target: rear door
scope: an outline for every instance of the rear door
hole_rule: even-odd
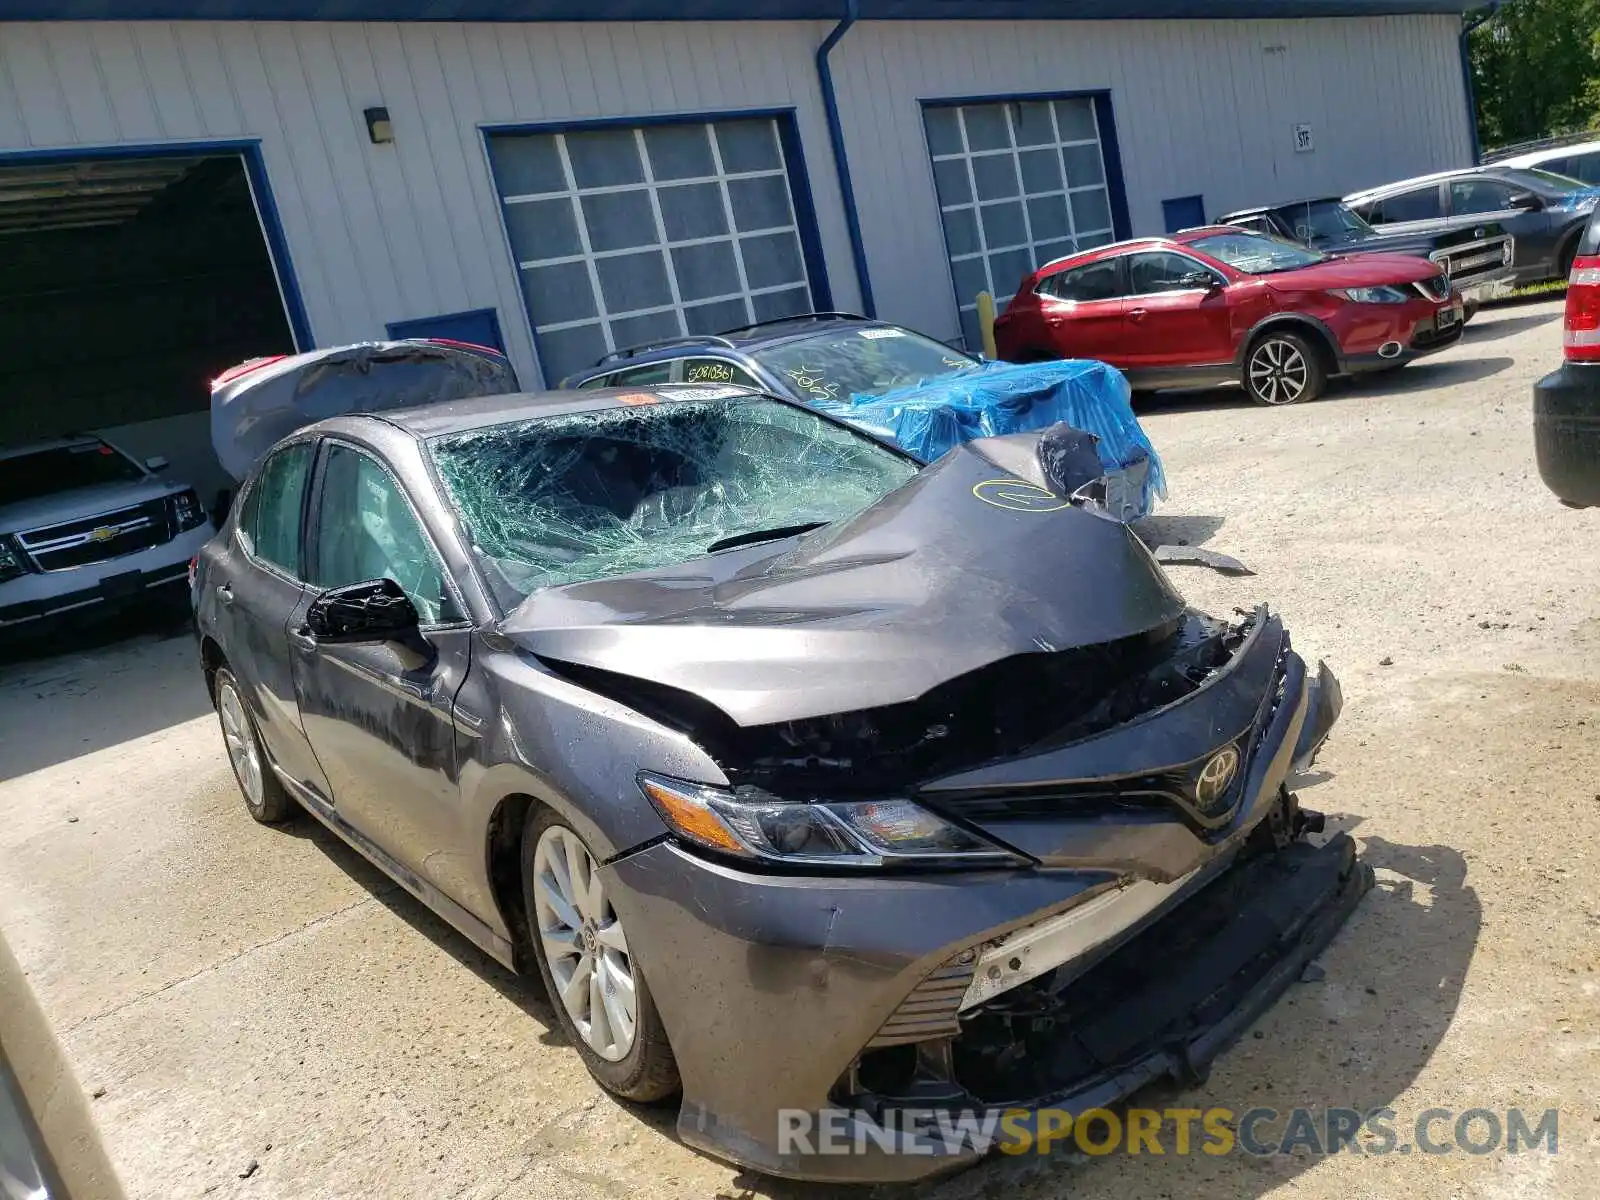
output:
[[[459,901],[474,864],[461,819],[452,712],[454,698],[470,667],[471,631],[461,600],[438,552],[399,481],[374,454],[348,443],[328,440],[318,473],[307,549],[308,580],[315,591],[387,577],[399,584],[418,611],[423,637],[418,647],[386,642],[322,645],[297,627],[292,634],[294,685],[305,733],[325,770],[337,814],[391,857]]]
[[[280,447],[264,463],[244,496],[230,553],[218,557],[204,584],[212,593],[196,600],[214,607],[218,640],[251,708],[271,760],[297,782],[325,795],[327,782],[304,734],[294,687],[289,649],[289,628],[299,620],[308,591],[304,583],[303,524],[316,441],[307,439]]]
[[[1186,255],[1169,251],[1147,251],[1127,255],[1128,294],[1124,309],[1126,328],[1121,364],[1135,369],[1173,368],[1230,363],[1234,355],[1225,278],[1210,267]],[[1197,284],[1196,277],[1203,277],[1206,282]]]
[[[1125,304],[1125,258],[1116,255],[1052,274],[1039,282],[1035,289],[1039,297],[1041,318],[1052,352],[1060,357],[1098,359],[1119,367],[1126,365],[1126,336],[1123,319]]]

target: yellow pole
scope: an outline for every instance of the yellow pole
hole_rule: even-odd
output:
[[[992,295],[985,290],[977,294],[976,302],[982,342],[982,352],[987,359],[996,360],[997,356],[994,333],[995,307]]]

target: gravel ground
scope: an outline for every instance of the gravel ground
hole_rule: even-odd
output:
[[[1226,393],[1163,400],[1144,419],[1167,462],[1173,495],[1156,522],[1159,535],[1238,555],[1258,574],[1232,579],[1195,567],[1170,568],[1192,600],[1217,612],[1267,599],[1287,617],[1300,650],[1327,659],[1345,684],[1346,714],[1301,796],[1358,839],[1381,881],[1321,960],[1324,977],[1295,985],[1198,1087],[1146,1096],[1154,1107],[1393,1107],[1402,1143],[1422,1109],[1561,1109],[1559,1152],[1274,1158],[1151,1155],[1004,1159],[901,1194],[936,1200],[988,1197],[1540,1197],[1600,1195],[1600,1113],[1592,1091],[1600,1061],[1600,511],[1566,511],[1542,490],[1531,462],[1529,384],[1559,356],[1559,303],[1487,310],[1453,350],[1387,378],[1337,386],[1321,404],[1261,411]],[[755,1178],[688,1151],[671,1136],[671,1114],[622,1107],[601,1095],[558,1035],[539,989],[513,979],[307,820],[282,833],[253,826],[237,799],[187,638],[148,637],[0,669],[0,920],[78,1074],[130,1194],[137,1197],[820,1197],[825,1191]]]

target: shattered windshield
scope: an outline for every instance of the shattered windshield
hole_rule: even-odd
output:
[[[1342,242],[1354,237],[1364,237],[1374,232],[1369,224],[1342,202],[1329,200],[1283,206],[1277,211],[1301,241],[1313,244],[1320,241]]]
[[[1189,242],[1189,246],[1227,264],[1235,269],[1248,274],[1264,274],[1304,267],[1325,261],[1327,256],[1283,239],[1242,231],[1202,236]]]
[[[619,408],[539,418],[434,438],[428,444],[446,490],[501,605],[510,610],[537,589],[676,564],[702,555],[733,538],[748,542],[850,517],[913,477],[918,464],[870,439],[800,407],[741,396],[641,403]]]
[[[977,360],[944,344],[898,327],[849,326],[754,351],[751,356],[790,386],[801,399],[848,400],[855,395],[877,395],[976,367]]]

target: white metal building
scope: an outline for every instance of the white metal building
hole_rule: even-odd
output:
[[[503,344],[527,386],[550,383],[612,348],[814,308],[865,311],[947,339],[975,338],[974,295],[985,288],[1004,299],[1035,262],[1114,238],[1187,225],[1234,207],[1356,188],[1471,161],[1473,138],[1459,43],[1463,0],[1081,0],[552,0],[534,7],[518,0],[0,0],[0,442],[77,427],[119,428],[138,453],[166,453],[195,474],[203,472],[205,381],[217,368],[252,354],[418,332]]]

